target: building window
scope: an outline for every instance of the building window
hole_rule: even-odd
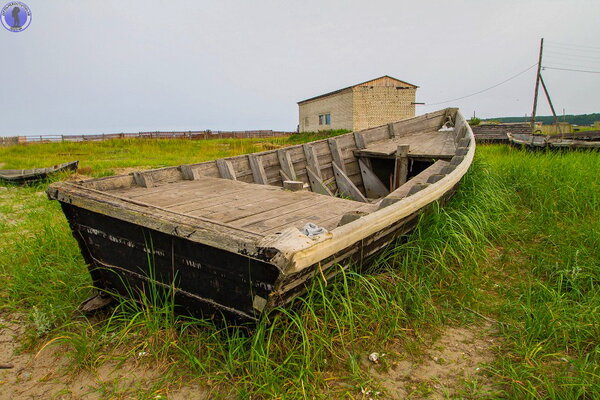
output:
[[[330,113],[326,113],[328,114],[320,114],[319,117],[319,125],[331,125],[331,120]]]

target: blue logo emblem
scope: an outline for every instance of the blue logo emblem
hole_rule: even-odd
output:
[[[18,1],[10,2],[3,7],[0,13],[0,19],[3,26],[8,30],[12,32],[20,32],[26,29],[30,25],[32,17],[29,7],[25,4]]]

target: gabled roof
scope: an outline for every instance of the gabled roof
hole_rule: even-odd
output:
[[[368,83],[384,78],[388,78],[396,81],[401,84],[416,88],[419,87],[415,85],[398,79],[388,75],[384,75],[379,77],[372,79],[356,84],[340,89],[320,95],[300,101],[296,104],[300,104],[306,102],[336,94],[353,88],[358,86],[362,86]]]

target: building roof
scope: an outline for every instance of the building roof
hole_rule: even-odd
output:
[[[364,85],[371,82],[384,78],[388,78],[396,81],[402,84],[410,86],[415,88],[419,87],[415,85],[398,79],[388,75],[384,75],[379,77],[372,79],[340,89],[310,98],[300,101],[297,104],[305,103],[306,102],[325,97],[339,93],[355,87]]]

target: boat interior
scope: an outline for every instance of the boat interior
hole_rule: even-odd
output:
[[[461,162],[471,142],[462,116],[457,122],[457,109],[446,109],[399,122],[301,145],[290,146],[264,152],[232,157],[206,162],[132,173],[132,174],[77,182],[76,186],[102,194],[120,202],[129,203],[224,226],[260,237],[268,236],[290,227],[301,229],[308,223],[330,230],[399,201],[440,180]]]

